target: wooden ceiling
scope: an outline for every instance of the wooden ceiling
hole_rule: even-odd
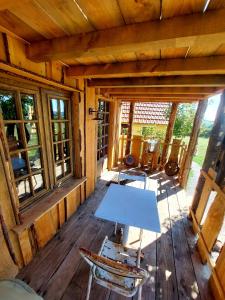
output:
[[[95,78],[88,83],[100,89],[111,88],[141,88],[146,87],[153,90],[158,87],[173,88],[174,93],[186,96],[185,92],[180,93],[177,89],[189,90],[192,96],[196,88],[205,87],[205,93],[196,93],[196,99],[209,95],[222,89],[225,85],[225,0],[96,0],[0,0],[0,30],[12,34],[26,43],[28,49],[27,54],[29,59],[38,62],[57,60],[68,66],[67,75],[75,77]],[[140,77],[139,84],[128,77]],[[127,94],[124,89],[115,95]],[[158,89],[157,93],[161,94],[162,89]],[[140,98],[144,92],[139,92]],[[102,84],[98,84],[102,77]],[[149,83],[144,79],[149,78]]]

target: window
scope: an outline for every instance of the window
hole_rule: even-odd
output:
[[[47,92],[42,93],[43,100],[39,96],[39,90],[32,91],[21,88],[11,87],[7,89],[0,89],[0,117],[3,121],[4,127],[5,137],[8,144],[9,153],[11,160],[11,166],[13,171],[15,184],[21,209],[26,207],[38,199],[52,187],[60,181],[65,180],[72,175],[72,143],[70,99],[62,95],[55,97],[46,96]],[[43,131],[50,133],[50,139]],[[48,98],[50,105],[45,104]],[[47,150],[52,149],[52,151]]]
[[[71,174],[71,164],[72,142],[71,135],[70,116],[69,112],[71,111],[70,107],[70,103],[69,99],[54,98],[50,98],[51,125],[52,144],[53,148],[54,158],[54,166],[55,178],[56,182],[67,176]]]
[[[98,111],[100,112],[99,115],[102,119],[98,124],[98,131],[97,150],[97,160],[107,155],[108,153],[108,145],[109,125],[109,102],[104,101],[100,100],[98,103]]]
[[[17,190],[20,203],[22,203],[29,198],[37,196],[45,187],[45,177],[43,171],[43,151],[40,136],[36,98],[35,94],[22,93],[11,91],[4,91],[0,90],[0,104],[6,137],[8,142],[9,152]]]

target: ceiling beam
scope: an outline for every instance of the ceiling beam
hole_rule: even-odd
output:
[[[165,87],[156,88],[158,87],[140,87],[138,88],[134,87],[130,87],[124,88],[120,87],[118,88],[101,88],[100,90],[100,94],[108,96],[108,95],[119,94],[127,94],[125,95],[133,94],[131,95],[140,94],[156,94],[160,95],[164,94],[168,94],[172,95],[177,94],[193,94],[210,95],[214,94],[218,92],[218,89],[214,88],[198,87],[169,87],[163,88]]]
[[[134,98],[125,99],[118,97],[113,97],[114,102],[115,101],[120,100],[124,102],[129,102],[133,101],[138,103],[143,102],[155,102],[159,103],[162,102],[171,103],[175,102],[180,103],[188,103],[197,102],[202,99],[179,99],[163,98],[159,99],[148,97],[150,98],[138,98],[140,99]]]
[[[84,65],[72,66],[68,68],[66,72],[67,76],[79,77],[84,78],[107,78],[118,77],[141,76],[158,76],[181,75],[197,75],[220,74],[225,74],[225,56],[213,56],[211,57],[188,58],[168,59],[157,59],[145,61],[137,61],[121,63],[101,64],[85,66]]]
[[[163,95],[157,94],[133,94],[135,95],[129,94],[131,95],[123,94],[114,94],[109,96],[116,97],[126,99],[133,98],[137,99],[142,98],[151,98],[160,99],[164,98],[179,99],[206,99],[207,97],[206,95],[198,94],[173,94],[175,95],[167,94],[161,94]]]
[[[225,75],[195,75],[191,76],[175,76],[153,77],[140,77],[124,78],[102,79],[94,79],[88,80],[88,87],[104,88],[133,87],[137,87],[135,88],[142,87],[214,87],[225,88]]]
[[[206,47],[210,44],[219,45],[225,40],[225,9],[206,12],[205,14],[200,13],[184,16],[178,16],[173,18],[122,26],[83,34],[78,34],[73,36],[56,38],[49,40],[35,42],[27,47],[27,55],[29,59],[39,62],[69,58],[88,57],[107,55],[114,55],[131,52],[144,51],[151,49],[176,48],[185,47],[191,47],[195,46]]]

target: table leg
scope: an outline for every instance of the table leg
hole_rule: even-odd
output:
[[[125,225],[123,232],[122,241],[122,245],[124,246],[128,246],[128,242],[129,232],[130,226]]]

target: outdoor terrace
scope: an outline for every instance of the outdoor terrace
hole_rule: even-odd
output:
[[[161,234],[144,231],[143,250],[145,256],[142,267],[147,267],[151,274],[150,278],[143,288],[142,296],[143,300],[152,299],[165,299],[169,300],[184,299],[213,299],[208,288],[208,279],[209,275],[207,267],[201,263],[199,255],[195,247],[195,239],[187,216],[189,203],[184,191],[180,188],[176,179],[169,177],[163,172],[156,172],[150,176],[150,188],[157,191],[158,206],[161,224]],[[95,191],[61,229],[35,257],[32,262],[20,271],[18,277],[26,282],[46,299],[56,300],[85,299],[89,272],[89,267],[78,254],[78,247],[83,246],[97,253],[105,236],[112,238],[113,228],[113,223],[94,218],[94,213],[102,199],[107,189],[107,183],[116,174],[112,172],[107,172],[98,180]],[[126,299],[97,285],[92,284],[91,299]]]

